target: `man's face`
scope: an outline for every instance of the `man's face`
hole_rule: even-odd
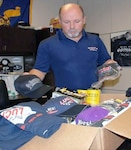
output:
[[[69,38],[73,40],[75,40],[75,38],[77,39],[81,39],[80,38],[82,34],[82,30],[85,23],[85,19],[86,20],[81,11],[79,8],[73,9],[70,8],[68,9],[69,8],[65,9],[61,12],[60,21],[60,23],[62,27],[64,34]]]

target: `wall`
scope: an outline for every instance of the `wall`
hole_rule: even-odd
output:
[[[38,27],[36,28],[43,27],[48,27],[50,22],[50,19],[54,17],[57,17],[58,15],[59,8],[64,4],[69,2],[73,2],[77,3],[77,0],[33,0],[32,15],[32,21],[31,25],[34,27]]]
[[[37,27],[45,27],[49,26],[50,20],[52,18],[57,16],[58,12],[60,6],[64,4],[65,3],[61,0],[33,0],[32,15],[32,26]]]
[[[130,18],[131,10],[131,0],[80,0],[47,0],[49,1],[43,0],[34,0],[33,3],[32,26],[37,26],[35,27],[44,26],[48,26],[51,18],[54,17],[58,16],[58,13],[59,7],[65,3],[72,2],[78,3],[84,7],[85,13],[87,17],[86,27],[86,31],[99,33],[109,52],[110,54],[110,34],[114,32],[124,31],[127,30],[131,30],[131,16]],[[116,92],[120,93],[124,91],[124,93],[126,89],[131,86],[130,79],[131,71],[131,67],[123,67],[122,70],[122,74],[119,80],[109,82],[105,82],[104,86],[103,91],[110,92]]]

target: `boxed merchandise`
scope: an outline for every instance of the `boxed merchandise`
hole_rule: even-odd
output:
[[[80,125],[70,124],[63,123],[58,131],[55,132],[51,137],[47,138],[47,139],[36,136],[31,140],[21,147],[19,150],[37,150],[35,149],[44,150],[42,149],[49,150],[90,150],[116,150],[126,138],[131,139],[131,120],[130,113],[131,115],[131,110],[130,106],[126,108],[125,107],[124,111],[109,121],[105,126],[101,127],[84,126]],[[127,99],[124,94],[101,94],[101,101],[103,101],[111,99],[118,99],[122,100]]]

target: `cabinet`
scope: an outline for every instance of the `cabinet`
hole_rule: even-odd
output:
[[[5,55],[3,56],[8,55],[12,56],[15,55],[28,55],[34,53],[36,50],[36,40],[35,31],[32,29],[25,29],[17,27],[4,26],[0,26],[0,55]]]
[[[29,71],[33,67],[35,60],[37,49],[39,44],[42,40],[47,38],[55,34],[55,30],[52,31],[54,32],[50,32],[50,28],[45,28],[38,30],[32,29],[28,29],[16,27],[4,26],[0,26],[0,73],[3,73],[6,68],[6,70],[7,74],[9,72],[16,72],[15,66],[20,66],[20,68],[17,67],[17,74],[18,72]],[[54,84],[53,76],[52,72],[49,72],[43,82],[51,85]],[[18,61],[18,57],[21,58],[21,56],[23,56],[23,60]],[[4,65],[2,62],[4,57]],[[11,60],[16,60],[15,58],[17,58],[17,61],[13,61]],[[5,65],[5,59],[7,63]],[[14,66],[10,67],[10,64]]]
[[[35,56],[34,55],[37,49],[36,48],[36,34],[34,29],[28,29],[16,27],[6,26],[0,26],[0,73],[6,73],[13,72],[20,73],[26,70],[30,70],[33,65]],[[29,60],[28,62],[26,61]],[[24,63],[27,62],[26,64]]]

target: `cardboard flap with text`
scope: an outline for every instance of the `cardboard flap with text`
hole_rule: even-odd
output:
[[[123,136],[127,138],[131,139],[131,108],[128,108],[126,111],[115,118],[109,123],[105,126],[105,128],[121,136]]]

